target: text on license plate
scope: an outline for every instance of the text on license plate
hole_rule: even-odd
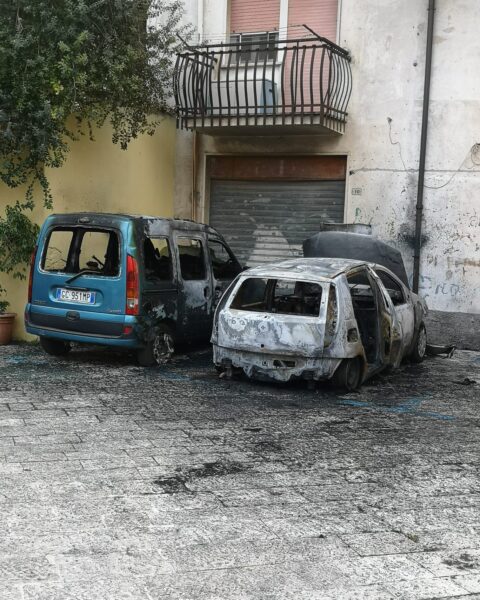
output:
[[[56,292],[56,299],[60,301],[67,302],[79,303],[84,304],[95,304],[95,299],[96,293],[91,291],[83,291],[66,289],[62,288],[58,288]]]

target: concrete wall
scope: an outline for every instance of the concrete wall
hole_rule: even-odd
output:
[[[362,0],[341,0],[337,42],[350,50],[352,55],[353,89],[346,132],[343,136],[277,137],[244,137],[230,138],[199,136],[196,181],[197,215],[199,219],[208,220],[204,178],[206,157],[210,154],[337,153],[349,156],[345,221],[371,224],[375,235],[401,249],[411,276],[413,261],[413,241],[424,77],[427,13],[428,0]],[[424,243],[422,248],[420,290],[433,312],[432,324],[434,335],[442,331],[442,322],[449,322],[454,335],[468,347],[480,344],[480,213],[478,206],[480,183],[480,152],[470,152],[480,138],[480,39],[480,4],[475,0],[437,0],[430,110],[424,201]],[[181,180],[177,175],[175,212],[179,215],[191,216],[192,177]],[[204,29],[217,32],[221,26],[224,0],[206,0]],[[177,149],[184,162],[191,156],[191,134],[182,132]],[[352,195],[352,188],[361,188],[361,195]],[[208,7],[214,3],[218,9],[215,13]]]
[[[59,169],[52,169],[48,173],[54,200],[54,211],[45,211],[37,197],[37,206],[33,216],[35,221],[41,225],[50,212],[92,211],[105,212],[125,212],[172,217],[173,213],[174,169],[175,153],[175,124],[173,119],[167,117],[153,137],[146,135],[132,141],[127,151],[123,151],[111,142],[111,129],[107,126],[94,132],[95,142],[91,141],[86,137],[71,145],[71,151],[64,166]],[[11,305],[8,309],[18,313],[14,333],[16,339],[34,339],[23,330],[23,312],[27,295],[27,282],[15,280],[0,273],[0,281],[7,290],[7,299]],[[23,197],[24,191],[20,189],[12,190],[0,183],[0,210],[3,214],[5,205],[12,204]]]

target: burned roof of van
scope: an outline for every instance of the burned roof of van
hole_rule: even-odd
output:
[[[331,279],[348,270],[366,264],[365,261],[361,261],[348,259],[306,258],[295,258],[273,263],[270,263],[255,267],[244,272],[245,275],[268,278],[277,277],[284,277],[286,278],[299,277]]]
[[[155,216],[123,213],[80,212],[72,213],[56,213],[49,216],[49,220],[64,225],[95,225],[102,226],[113,225],[116,220],[131,220],[143,223],[145,230],[148,235],[165,235],[169,230],[178,229],[191,232],[200,231],[217,236],[223,239],[220,233],[209,225],[186,219],[178,219]]]
[[[409,288],[409,283],[402,256],[398,250],[375,238],[370,235],[339,231],[321,231],[303,242],[304,257],[314,257],[330,259],[360,259],[366,262],[377,264],[385,267],[392,272]]]

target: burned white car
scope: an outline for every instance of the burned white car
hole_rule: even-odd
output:
[[[396,275],[381,265],[348,259],[314,258],[299,258],[257,267],[241,273],[226,292],[216,310],[212,336],[215,366],[229,375],[242,370],[249,377],[283,381],[298,378],[314,381],[332,379],[335,386],[354,391],[368,378],[388,366],[397,367],[406,356],[417,362],[423,361],[426,349],[426,330],[424,320],[427,310],[425,302],[410,290]]]

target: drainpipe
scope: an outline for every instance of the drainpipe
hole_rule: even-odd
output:
[[[418,294],[420,271],[421,239],[422,235],[423,200],[427,136],[431,72],[433,37],[435,4],[435,0],[429,0],[428,9],[428,17],[427,38],[425,72],[424,89],[422,119],[420,150],[418,183],[416,209],[416,216],[414,246],[413,290],[413,291]]]
[[[198,151],[198,143],[197,132],[198,131],[194,130],[192,136],[192,179],[191,186],[192,184],[191,199],[191,219],[195,222],[197,219],[197,173]]]

